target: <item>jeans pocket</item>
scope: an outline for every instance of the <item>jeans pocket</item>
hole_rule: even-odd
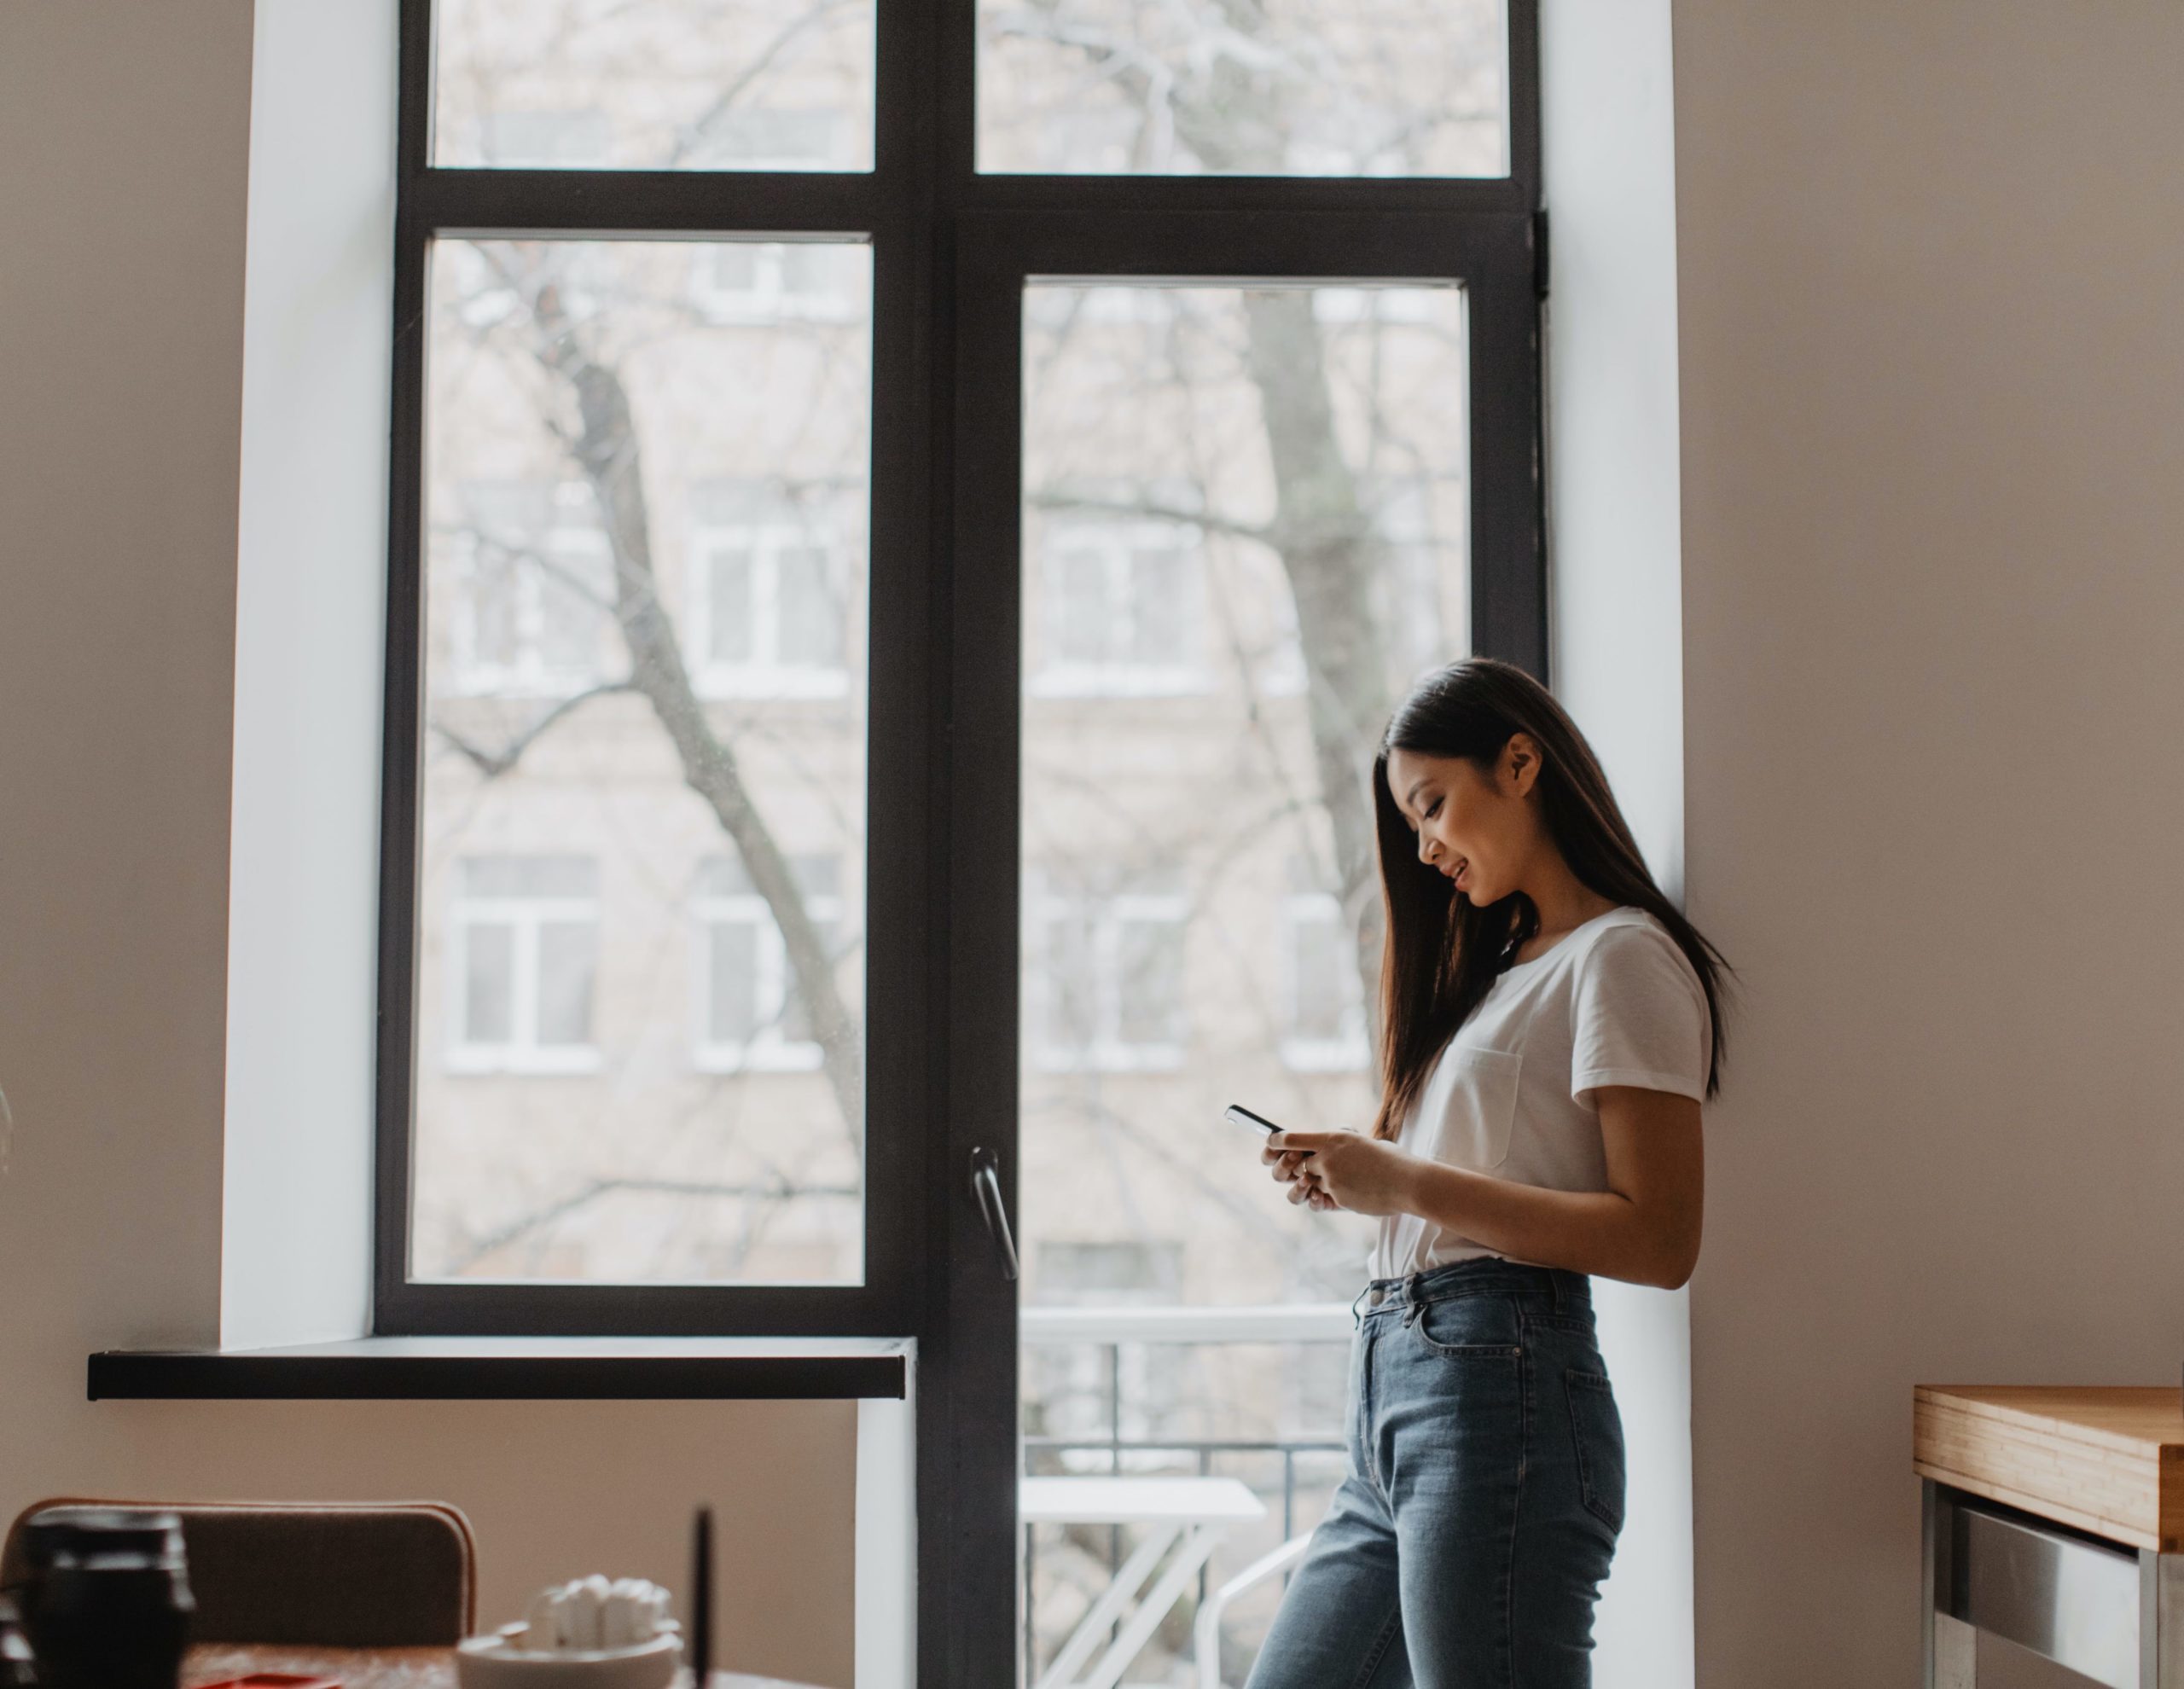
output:
[[[1424,1347],[1449,1359],[1515,1360],[1523,1355],[1520,1326],[1507,1297],[1459,1297],[1432,1301],[1418,1307],[1408,1324]]]
[[[1565,1375],[1582,1500],[1585,1507],[1612,1530],[1619,1532],[1623,1522],[1626,1481],[1625,1455],[1622,1427],[1610,1380],[1604,1374],[1571,1368]]]

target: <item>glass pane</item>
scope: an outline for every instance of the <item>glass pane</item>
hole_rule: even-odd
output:
[[[502,922],[473,921],[464,933],[465,985],[463,1042],[474,1045],[503,1045],[512,1037],[514,964],[514,934],[513,927]]]
[[[430,312],[420,1009],[412,1272],[421,1280],[857,1283],[863,1279],[862,1099],[870,263],[866,246],[837,241],[828,257],[851,308],[819,317],[770,305],[726,318],[692,308],[720,242],[444,240],[434,248]],[[775,665],[784,608],[760,577],[782,532],[804,534],[833,590],[834,635],[802,670]],[[481,683],[462,631],[472,564],[487,550],[509,557],[520,589],[498,684]],[[811,860],[835,863],[816,940],[774,939],[769,896],[743,863],[781,856],[808,903]],[[778,1025],[791,987],[824,1035],[793,1062],[735,1062],[721,1053]],[[449,923],[462,908],[506,920],[516,947],[461,978]],[[465,1050],[444,1004],[455,990],[510,1048],[498,1058]]]
[[[1345,911],[1377,911],[1369,762],[1391,709],[1418,673],[1467,649],[1468,467],[1465,293],[1454,284],[1080,287],[1032,286],[1024,299],[1024,1058],[1019,1158],[1024,1460],[1034,1477],[1212,1477],[1241,1485],[1263,1512],[1223,1538],[1206,1576],[1210,1589],[1317,1520],[1340,1473],[1344,1362],[1371,1222],[1291,1208],[1259,1166],[1256,1139],[1220,1118],[1233,1101],[1300,1129],[1366,1124],[1376,1092],[1356,1005],[1378,995],[1365,972],[1379,942]],[[1025,1527],[1025,1682],[1038,1682],[1143,1535],[1064,1517]],[[1174,1614],[1121,1673],[1126,1684],[1194,1683],[1194,1578]],[[1221,1619],[1223,1682],[1240,1681],[1281,1591],[1275,1578],[1230,1605]],[[1148,1309],[1182,1323],[1170,1341],[1147,1341]],[[1265,1342],[1267,1307],[1294,1339]]]
[[[775,554],[781,620],[781,661],[787,666],[828,668],[838,665],[839,644],[836,610],[826,572],[827,560],[824,549],[802,543],[782,546]]]
[[[1179,1042],[1183,1034],[1181,966],[1182,954],[1181,923],[1167,921],[1127,920],[1120,923],[1119,1037],[1124,1045],[1167,1046]]]
[[[875,0],[441,0],[437,4],[434,163],[459,167],[866,171],[872,169]]]
[[[714,662],[732,665],[747,665],[752,659],[752,557],[748,548],[723,547],[712,551],[707,560],[710,571],[709,655]]]
[[[538,940],[538,1013],[537,1042],[543,1047],[584,1047],[592,1042],[593,993],[598,944],[598,929],[594,922],[549,921],[540,927]]]
[[[748,1042],[758,1027],[758,928],[754,920],[721,920],[713,922],[709,928],[709,1036],[721,1045],[741,1046]]]
[[[1506,13],[1502,0],[1263,0],[1247,6],[1228,0],[979,0],[978,165],[981,171],[1086,174],[1456,177],[1504,176],[1508,169]]]

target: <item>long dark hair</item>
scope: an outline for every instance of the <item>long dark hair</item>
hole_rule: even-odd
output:
[[[1648,870],[1594,753],[1571,718],[1545,688],[1522,670],[1493,659],[1471,658],[1421,679],[1394,713],[1376,757],[1373,781],[1380,872],[1386,918],[1381,990],[1383,1097],[1374,1135],[1394,1139],[1443,1047],[1473,1012],[1524,943],[1539,932],[1539,915],[1528,896],[1517,891],[1485,908],[1473,906],[1443,875],[1425,862],[1387,784],[1387,763],[1393,751],[1467,760],[1491,775],[1513,735],[1530,734],[1542,756],[1536,788],[1547,833],[1578,881],[1602,897],[1644,910],[1659,921],[1688,959],[1705,991],[1712,1035],[1707,1095],[1716,1093],[1724,1048],[1723,986],[1728,966],[1720,954],[1664,896]]]

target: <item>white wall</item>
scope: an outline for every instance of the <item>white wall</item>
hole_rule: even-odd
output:
[[[381,641],[385,600],[398,0],[257,0],[253,80],[243,351],[228,995],[222,1338],[230,1347],[358,1337],[369,1329]]]
[[[1677,0],[1675,40],[1683,493],[1689,908],[1743,972],[1749,998],[1710,1134],[1709,1241],[1693,1291],[1699,1683],[1706,1689],[1914,1684],[1918,1492],[1909,1469],[1911,1387],[1917,1382],[2175,1383],[2184,1349],[2184,1158],[2174,1058],[2184,1005],[2184,907],[2175,889],[2184,792],[2184,9],[2170,0],[1839,0],[1804,6]]]
[[[1545,0],[1542,11],[1544,194],[1551,226],[1548,403],[1554,684],[1595,747],[1657,878],[1673,897],[1682,890],[1683,803],[1673,109],[1669,0]],[[1603,1689],[1690,1689],[1693,1669],[1689,1334],[1687,1297],[1600,1280],[1595,1286],[1602,1343],[1623,1416],[1630,1477],[1626,1525],[1597,1617],[1595,1680]]]
[[[340,561],[376,543],[370,465],[322,459],[314,441],[243,435],[246,388],[256,424],[282,384],[280,322],[244,328],[246,198],[290,194],[324,157],[272,158],[250,183],[253,11],[248,0],[10,0],[0,8],[0,1077],[19,1117],[10,1167],[0,1181],[0,1514],[61,1492],[211,1496],[439,1496],[466,1507],[479,1528],[484,1616],[503,1618],[536,1582],[601,1567],[680,1580],[690,1504],[720,1506],[724,1663],[827,1685],[851,1680],[856,1413],[853,1404],[86,1403],[84,1357],[100,1347],[212,1344],[221,1333],[224,1112],[286,1163],[267,1182],[307,1223],[259,1229],[248,1245],[276,1276],[310,1257],[317,1230],[359,1224],[327,1198],[328,1123],[368,1101],[349,1092],[359,1048],[315,1022],[288,1062],[225,1087],[231,744],[238,806],[278,790],[320,734],[328,755],[356,754],[368,723],[350,698],[294,723],[267,719],[282,671],[235,662],[239,480],[253,486],[240,614],[299,613],[305,626],[366,611]],[[366,218],[315,275],[250,253],[250,287],[287,290],[299,313],[348,321],[374,344],[323,351],[311,385],[383,357],[354,282],[375,233]],[[280,937],[246,913],[309,905],[309,874],[238,844],[237,954],[278,957]],[[279,1038],[288,1006],[240,985],[235,1037]],[[313,49],[288,3],[258,39],[273,54]],[[368,794],[349,794],[317,819],[334,832],[372,812]],[[236,1321],[294,1318],[277,1300],[229,1309]],[[363,28],[346,1],[319,25]],[[384,75],[358,62],[337,86]]]

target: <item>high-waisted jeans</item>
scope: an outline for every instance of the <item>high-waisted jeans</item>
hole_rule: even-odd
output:
[[[1593,1610],[1622,1524],[1626,1472],[1619,1416],[1595,1338],[1588,1279],[1580,1274],[1484,1258],[1372,1285],[1362,1297],[1348,1387],[1349,1471],[1292,1580],[1246,1689],[1582,1689],[1590,1682]]]

